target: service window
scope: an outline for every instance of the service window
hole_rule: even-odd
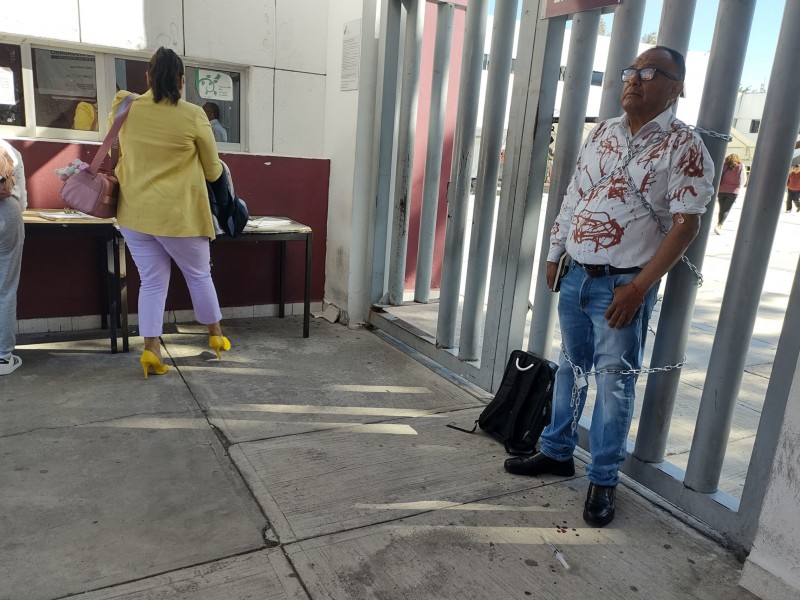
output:
[[[33,47],[32,52],[32,65],[34,86],[33,91],[36,115],[36,126],[41,127],[90,131],[98,131],[99,127],[97,100],[97,73],[94,55],[60,50]]]
[[[140,94],[145,93],[148,89],[146,76],[149,64],[148,60],[140,60],[125,58],[115,58],[115,69],[116,91],[125,90]]]
[[[203,107],[211,122],[218,143],[241,144],[241,73],[197,66],[186,66],[185,78],[186,82],[184,91],[186,100],[199,106]]]
[[[20,46],[11,44],[0,44],[0,125],[23,127],[26,125],[25,113],[21,50]]]

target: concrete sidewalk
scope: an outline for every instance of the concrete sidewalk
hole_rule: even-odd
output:
[[[216,362],[201,327],[185,327],[164,336],[171,372],[143,380],[138,361],[142,340],[134,337],[131,354],[109,355],[106,338],[72,340],[30,336],[21,338],[22,369],[2,380],[0,449],[0,598],[6,600],[56,599],[74,595],[85,600],[178,598],[195,600],[294,599],[454,599],[529,598],[558,600],[596,597],[619,599],[753,599],[737,585],[741,565],[732,554],[626,487],[620,487],[617,519],[603,530],[588,528],[580,519],[587,481],[582,467],[574,478],[539,480],[505,474],[502,447],[484,434],[468,435],[445,427],[446,422],[472,423],[488,399],[486,393],[443,376],[370,331],[348,329],[322,321],[312,321],[311,337],[303,340],[298,318],[226,321],[234,349]],[[559,546],[570,569],[557,562],[547,541]]]

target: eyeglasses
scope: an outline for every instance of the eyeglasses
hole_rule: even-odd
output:
[[[633,79],[637,74],[642,81],[649,81],[653,79],[656,73],[659,73],[671,80],[675,81],[679,81],[678,78],[666,72],[655,67],[644,67],[639,69],[633,68],[628,68],[621,70],[621,78],[623,82],[627,82]]]

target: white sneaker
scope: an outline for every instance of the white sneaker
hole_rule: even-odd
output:
[[[22,365],[22,359],[18,356],[12,354],[4,358],[0,358],[0,376],[10,374]]]
[[[713,230],[713,233],[716,235],[720,235],[721,233],[721,229],[719,226],[715,226]]]

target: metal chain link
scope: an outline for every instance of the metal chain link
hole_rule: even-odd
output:
[[[729,134],[725,134],[710,130],[707,130],[696,125],[687,125],[688,128],[697,132],[703,134],[707,135],[709,137],[721,139],[728,142],[732,141],[733,137]]]
[[[687,363],[685,354],[682,361],[673,365],[668,365],[660,367],[644,367],[637,369],[601,369],[584,372],[582,368],[574,363],[569,356],[562,341],[561,348],[561,352],[573,371],[574,378],[571,394],[570,406],[573,410],[573,420],[571,426],[571,431],[573,435],[576,433],[579,416],[579,408],[580,390],[588,385],[588,377],[592,375],[612,374],[627,375],[631,375],[648,374],[662,372],[668,372],[673,370],[680,369]]]
[[[654,209],[634,183],[633,178],[629,171],[628,166],[635,156],[645,148],[644,144],[633,151],[630,139],[625,131],[627,150],[627,155],[623,162],[599,180],[580,196],[582,200],[594,189],[599,187],[609,180],[619,171],[623,173],[629,186],[642,203],[646,207],[658,226],[663,235],[667,235],[668,231],[661,221]],[[687,129],[716,138],[731,141],[733,136],[709,130],[696,126],[685,125]],[[701,271],[684,255],[680,257],[696,278],[699,287],[703,286],[703,277]],[[661,144],[670,133],[666,132],[655,138],[653,145]]]
[[[664,372],[680,369],[685,365],[687,360],[685,354],[682,361],[675,364],[658,367],[644,367],[637,369],[599,369],[586,372],[572,361],[562,342],[561,350],[564,357],[569,364],[574,376],[571,394],[570,406],[573,410],[573,418],[571,426],[572,435],[576,433],[579,416],[580,390],[588,385],[588,377],[592,375],[612,374],[625,375],[637,375]],[[626,178],[627,183],[655,220],[662,234],[667,235],[668,231],[645,196],[635,185],[628,166],[639,152],[644,149],[644,145],[633,151],[630,140],[625,132],[627,147],[627,155],[622,164],[615,168],[591,187],[582,196],[582,200],[593,189],[598,187],[608,181],[617,171],[622,171]],[[732,136],[709,130],[696,126],[687,126],[687,128],[708,136],[732,142]],[[699,288],[703,283],[703,276],[699,270],[684,254],[681,258],[696,277]],[[664,134],[655,140],[655,144],[662,143],[668,134]],[[652,328],[648,324],[648,330],[655,333]]]
[[[631,142],[625,130],[628,158],[621,167],[630,188],[639,199],[642,204],[646,207],[664,236],[668,235],[668,231],[662,222],[652,206],[647,200],[641,190],[636,186],[628,167],[635,154],[632,147]],[[683,254],[680,259],[686,264],[697,280],[698,287],[702,287],[703,283],[703,276],[699,269]],[[655,144],[660,144],[669,134],[665,134],[655,140]]]

